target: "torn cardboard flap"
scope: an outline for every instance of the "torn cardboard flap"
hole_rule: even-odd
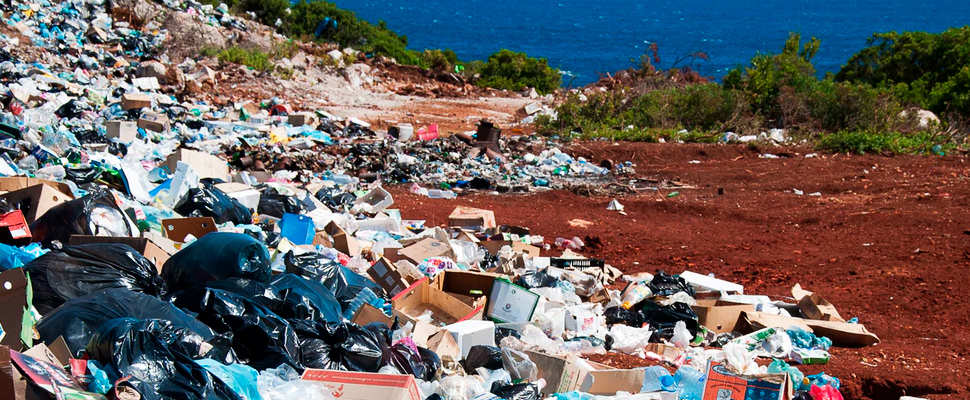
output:
[[[831,303],[820,296],[809,291],[803,290],[799,284],[795,284],[792,290],[793,297],[798,301],[799,308],[803,315],[809,319],[840,322],[846,322],[839,314],[835,306]]]
[[[31,223],[43,215],[50,209],[57,205],[71,200],[73,197],[58,190],[53,187],[46,184],[36,184],[26,188],[12,191],[0,196],[15,208],[22,211],[26,222]]]
[[[388,260],[382,257],[377,260],[367,271],[372,280],[384,289],[388,296],[395,296],[402,291],[408,288],[408,284],[394,265]]]
[[[697,300],[697,304],[690,307],[698,317],[698,323],[717,333],[736,332],[745,333],[746,324],[742,317],[742,313],[746,311],[755,311],[755,306],[750,304],[743,304],[717,300]]]
[[[22,177],[0,177],[0,191],[7,192],[11,192],[40,184],[44,184],[54,188],[64,194],[69,196],[68,200],[74,199],[73,198],[71,187],[65,183],[36,178]]]
[[[69,246],[93,243],[116,243],[125,244],[131,247],[155,265],[160,274],[162,267],[167,260],[178,251],[174,241],[156,234],[149,234],[145,237],[113,237],[82,235],[72,235],[69,240]]]
[[[0,304],[4,305],[0,310],[0,326],[5,334],[0,339],[0,344],[16,350],[22,349],[25,343],[29,348],[32,343],[32,325],[25,325],[24,321],[30,321],[28,307],[28,296],[30,289],[26,276],[22,268],[16,268],[0,273]]]
[[[170,239],[177,242],[185,242],[186,236],[191,235],[198,239],[207,234],[218,231],[215,220],[211,217],[192,217],[188,218],[184,218],[166,219],[161,222],[166,235]]]
[[[574,355],[560,356],[554,356],[530,351],[526,351],[531,361],[535,363],[538,369],[538,378],[545,379],[547,384],[542,390],[543,396],[550,396],[555,393],[563,393],[573,391],[580,391],[595,395],[614,395],[621,390],[630,393],[638,393],[643,385],[644,369],[616,369],[600,364],[584,360],[582,362],[594,369],[588,369],[581,366]]]

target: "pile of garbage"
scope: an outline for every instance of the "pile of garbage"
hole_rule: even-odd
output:
[[[340,118],[322,111],[301,112],[277,99],[234,101],[223,105],[178,100],[172,87],[192,82],[202,89],[217,84],[215,71],[190,61],[173,66],[159,49],[168,32],[150,23],[138,29],[112,20],[101,1],[30,3],[14,1],[0,6],[6,22],[21,36],[0,36],[0,275],[0,346],[0,389],[5,398],[244,399],[470,399],[713,398],[734,398],[756,387],[766,398],[839,399],[839,380],[824,374],[804,376],[795,365],[828,363],[830,346],[868,346],[879,340],[854,320],[845,321],[825,299],[795,285],[792,304],[746,294],[741,286],[692,272],[625,275],[602,260],[582,257],[585,242],[577,237],[549,240],[522,226],[498,224],[492,211],[457,206],[444,227],[401,216],[384,184],[405,184],[414,193],[445,200],[471,191],[520,192],[589,186],[620,187],[634,191],[672,183],[635,181],[632,163],[594,162],[562,152],[557,143],[531,136],[502,136],[502,131],[483,119],[475,131],[446,135],[434,127],[393,123],[385,131],[353,118]],[[238,30],[246,27],[222,7],[166,2],[211,24]],[[639,357],[650,368],[616,369],[588,360],[615,352]],[[57,57],[50,62],[25,62],[12,56],[23,37]]]

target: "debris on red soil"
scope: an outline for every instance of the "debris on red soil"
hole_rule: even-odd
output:
[[[688,269],[745,285],[746,291],[789,300],[791,288],[796,282],[833,302],[845,317],[856,317],[883,340],[880,344],[862,349],[833,348],[830,365],[799,367],[807,373],[826,372],[842,379],[845,399],[895,399],[903,395],[951,399],[970,397],[970,373],[964,367],[970,354],[970,335],[965,328],[970,320],[970,303],[958,287],[970,278],[970,206],[970,168],[965,157],[875,156],[826,155],[807,157],[807,149],[775,149],[789,157],[767,160],[746,146],[582,142],[572,145],[572,153],[592,160],[633,160],[642,178],[667,179],[678,177],[698,187],[680,190],[677,197],[666,197],[667,191],[621,197],[626,215],[605,209],[611,198],[588,197],[557,191],[517,197],[477,195],[451,200],[433,200],[412,195],[403,187],[392,188],[397,206],[410,218],[426,219],[429,226],[443,224],[455,206],[464,205],[494,210],[498,223],[531,226],[534,233],[550,238],[596,236],[604,246],[580,251],[588,257],[603,258],[626,273],[662,270],[675,273]],[[596,361],[623,367],[651,362],[613,353],[607,358],[592,357]],[[569,224],[578,217],[590,224]]]

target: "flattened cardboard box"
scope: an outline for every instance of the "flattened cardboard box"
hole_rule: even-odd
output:
[[[438,257],[446,257],[453,258],[453,253],[449,243],[437,240],[433,238],[426,238],[418,242],[398,251],[400,255],[408,259],[418,265],[426,259]]]
[[[227,162],[215,156],[197,151],[182,148],[178,150],[167,158],[164,165],[172,172],[176,171],[177,162],[181,161],[190,165],[200,178],[217,178],[227,180],[229,175],[229,168]]]
[[[788,382],[788,373],[747,376],[741,376],[730,372],[728,368],[719,363],[713,362],[709,366],[702,400],[747,400],[751,399],[766,400],[782,400],[792,398],[792,386]],[[752,393],[757,393],[757,397],[751,396]]]
[[[405,321],[414,322],[416,318],[428,310],[432,311],[432,317],[435,321],[446,325],[465,320],[474,319],[480,319],[484,308],[484,300],[479,301],[475,306],[470,306],[451,295],[438,289],[430,284],[429,278],[423,278],[392,298],[392,304],[395,314]]]
[[[325,228],[325,232],[330,236],[333,242],[333,246],[332,247],[346,254],[351,257],[355,257],[360,256],[362,249],[361,243],[355,238],[349,235],[346,231],[333,221],[331,221]]]
[[[380,258],[366,271],[372,280],[384,289],[388,296],[394,297],[399,293],[408,288],[408,284],[397,270],[393,263],[384,258]]]
[[[820,336],[825,336],[832,340],[835,347],[864,347],[879,343],[878,336],[870,332],[861,324],[852,324],[841,322],[812,320],[774,315],[760,312],[744,312],[743,316],[746,322],[755,330],[768,327],[777,327],[786,328],[794,325]]]
[[[188,218],[182,218],[166,219],[161,222],[166,235],[170,239],[177,242],[184,242],[186,237],[191,234],[197,239],[209,233],[217,232],[218,228],[213,217],[190,217]]]
[[[313,369],[306,369],[302,376],[302,380],[321,382],[328,387],[336,400],[423,400],[413,375],[397,375]]]
[[[71,187],[65,183],[41,179],[25,177],[0,177],[0,191],[7,192],[15,191],[39,184],[44,184],[54,188],[63,193],[69,196],[68,200],[73,199]]]

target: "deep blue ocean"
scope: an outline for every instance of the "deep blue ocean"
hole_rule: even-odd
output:
[[[746,63],[758,52],[779,52],[790,31],[800,32],[804,38],[815,36],[821,40],[821,48],[814,61],[820,73],[838,70],[850,56],[862,48],[874,32],[899,31],[918,31],[941,32],[950,27],[970,25],[970,0],[885,1],[871,0],[775,0],[753,1],[727,0],[638,2],[618,0],[335,0],[336,4],[371,22],[385,20],[391,29],[407,36],[410,49],[451,48],[464,60],[486,59],[489,54],[505,48],[547,58],[551,65],[574,75],[573,87],[596,81],[600,74],[627,68],[647,50],[649,43],[657,43],[661,62],[657,66],[665,70],[683,56],[700,51],[708,54],[708,61],[695,61],[692,66],[704,75],[719,79],[733,66]]]

